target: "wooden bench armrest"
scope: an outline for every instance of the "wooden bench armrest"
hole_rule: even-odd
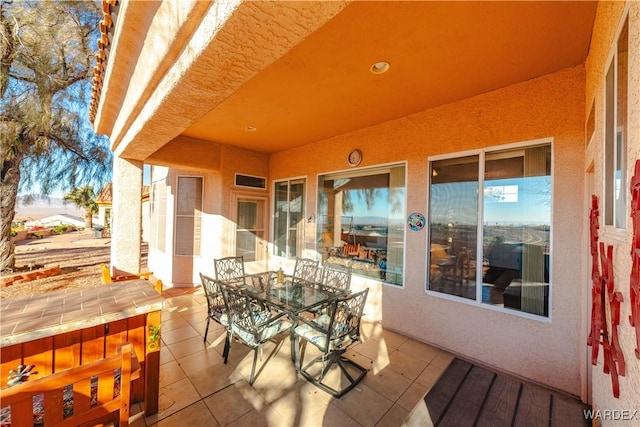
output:
[[[43,416],[45,425],[72,426],[82,425],[94,421],[112,418],[114,412],[119,412],[118,420],[121,426],[128,426],[132,373],[140,377],[140,366],[131,343],[126,343],[121,346],[117,355],[65,370],[43,377],[0,390],[0,398],[3,407],[10,406],[11,425],[18,426],[34,425],[34,396],[42,396],[44,415],[38,412],[38,416]],[[73,391],[72,412],[65,414],[66,403],[63,399],[70,385]],[[119,394],[114,396],[116,388],[116,373],[119,369]],[[97,378],[96,384],[97,390],[94,390],[93,378]]]

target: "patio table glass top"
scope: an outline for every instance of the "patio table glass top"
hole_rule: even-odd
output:
[[[316,282],[298,281],[289,276],[285,277],[283,283],[277,283],[275,276],[270,275],[270,278],[261,286],[257,286],[246,284],[238,286],[242,291],[252,298],[265,303],[278,309],[295,314],[306,311],[314,307],[331,301],[340,296],[344,295],[349,291],[328,286]]]

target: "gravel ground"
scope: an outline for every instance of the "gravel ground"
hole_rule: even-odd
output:
[[[34,280],[30,282],[8,286],[0,290],[0,298],[23,296],[66,288],[76,288],[90,286],[100,283],[100,263],[110,263],[110,239],[95,239],[92,230],[85,230],[50,236],[37,240],[28,240],[16,243],[16,267],[22,266],[34,262],[39,265],[50,266],[60,265],[61,274],[51,277]],[[144,244],[142,253],[143,261],[143,266],[146,265],[147,248]]]

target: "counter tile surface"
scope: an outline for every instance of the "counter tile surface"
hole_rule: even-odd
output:
[[[3,299],[0,305],[0,348],[66,332],[82,329],[146,313],[162,310],[164,298],[158,294],[147,280],[131,280],[131,281],[102,284],[86,288],[66,289],[28,296]]]

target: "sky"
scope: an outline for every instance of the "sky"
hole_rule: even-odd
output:
[[[35,183],[33,187],[26,190],[20,190],[18,195],[20,196],[28,194],[40,194],[41,192],[39,184]],[[143,170],[143,185],[150,185],[150,165],[144,165]],[[50,194],[49,195],[50,198],[55,198],[62,199],[67,192],[59,189],[57,189]],[[98,193],[101,189],[93,189]]]
[[[484,223],[489,225],[504,224],[550,224],[550,198],[551,180],[547,175],[537,177],[506,179],[486,181],[484,188]],[[448,223],[474,225],[477,221],[477,182],[439,183],[432,187],[431,200],[432,211],[430,221],[434,223]]]

